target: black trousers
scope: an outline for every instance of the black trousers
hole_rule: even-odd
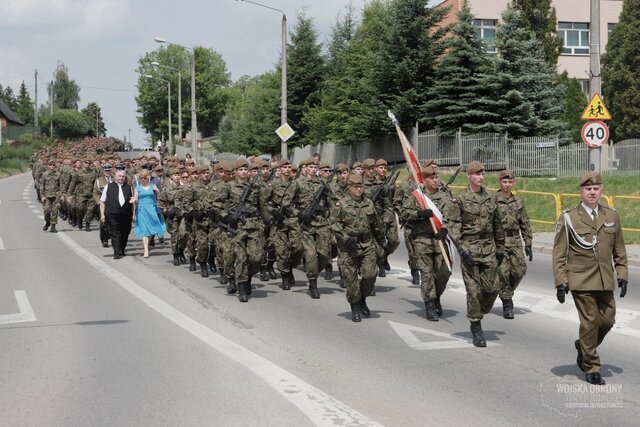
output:
[[[108,226],[111,239],[111,243],[115,254],[124,254],[124,252],[132,226],[132,215],[130,214],[113,213],[107,215],[105,219]]]

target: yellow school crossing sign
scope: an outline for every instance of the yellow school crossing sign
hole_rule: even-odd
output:
[[[591,100],[585,109],[581,116],[581,120],[612,120],[612,117],[603,101],[601,97],[598,93],[595,93]]]

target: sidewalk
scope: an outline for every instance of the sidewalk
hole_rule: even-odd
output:
[[[547,254],[552,254],[554,235],[552,232],[541,232],[539,233],[534,233],[532,247],[535,252],[539,252]],[[631,266],[640,267],[640,245],[636,244],[631,245],[627,244],[626,248],[628,260],[628,265]]]

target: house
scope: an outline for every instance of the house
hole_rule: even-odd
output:
[[[590,28],[591,0],[552,0],[552,5],[556,11],[558,26],[558,36],[563,42],[563,47],[558,62],[558,72],[567,71],[569,77],[579,80],[585,93],[589,93],[589,57],[592,46],[590,46]],[[486,42],[488,52],[495,52],[494,42],[496,25],[510,0],[467,0],[475,19],[474,24],[477,28],[477,35]],[[600,0],[600,54],[604,54],[609,35],[617,23],[622,10],[623,0]],[[464,4],[464,0],[431,0],[431,7],[450,7],[449,15],[443,21],[442,26],[457,22],[457,14]]]
[[[0,126],[3,128],[18,126],[24,126],[24,123],[20,119],[9,107],[1,98],[0,101]]]

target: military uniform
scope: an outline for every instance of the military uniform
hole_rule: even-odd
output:
[[[56,227],[58,215],[58,207],[60,192],[60,171],[55,169],[50,169],[43,173],[40,180],[41,183],[39,193],[44,201],[43,205],[45,222],[43,229],[45,232],[51,224],[51,232],[57,232]],[[51,161],[48,163],[55,167],[55,162]]]
[[[580,320],[579,339],[575,344],[578,351],[578,365],[587,375],[587,381],[594,384],[605,384],[599,374],[601,365],[597,349],[615,322],[616,307],[613,293],[617,275],[618,286],[622,288],[621,297],[626,293],[628,277],[628,265],[621,223],[618,213],[613,209],[598,203],[595,209],[595,220],[588,210],[592,209],[583,203],[576,207],[563,212],[557,224],[553,250],[553,267],[554,279],[558,292],[558,299],[563,303],[565,291],[571,291]],[[591,173],[582,177],[580,181],[581,187],[602,185],[602,176],[597,173]]]
[[[71,192],[74,196],[76,201],[76,215],[78,228],[83,229],[83,220],[84,220],[85,230],[90,232],[90,223],[94,216],[93,205],[93,188],[95,176],[93,169],[87,166],[85,160],[85,167],[79,170],[75,175],[74,180],[71,184]]]
[[[158,205],[162,210],[164,215],[167,230],[171,237],[171,250],[173,257],[173,266],[180,266],[179,228],[180,219],[177,214],[175,206],[175,198],[180,186],[179,181],[170,180],[164,185],[159,197]],[[180,170],[173,170],[172,172],[179,174]]]
[[[337,204],[336,216],[332,226],[338,241],[338,255],[340,262],[342,276],[346,285],[346,297],[351,306],[352,314],[352,321],[356,322],[360,321],[362,315],[369,318],[370,312],[365,301],[374,286],[377,274],[377,263],[376,244],[383,245],[385,240],[383,228],[372,201],[368,198],[362,196],[362,189],[360,195],[356,196],[349,195],[342,198]],[[348,181],[350,187],[357,188],[362,188],[362,177],[358,175],[351,175]]]
[[[407,250],[408,260],[408,264],[412,278],[412,285],[420,285],[420,275],[416,259],[416,255],[411,237],[411,229],[406,226],[405,221],[402,217],[401,212],[403,203],[407,196],[413,192],[416,188],[416,184],[411,177],[395,189],[393,201],[394,209],[398,216],[400,224],[403,230],[405,246]]]
[[[484,314],[489,313],[498,295],[499,285],[497,278],[497,268],[504,255],[504,233],[496,202],[492,196],[478,183],[473,184],[472,175],[483,174],[484,168],[478,161],[471,161],[466,170],[470,180],[470,186],[464,191],[458,195],[456,203],[450,203],[444,215],[445,225],[461,256],[461,268],[467,294],[467,316],[470,321],[474,345],[478,347],[486,347],[481,324]],[[476,191],[472,191],[472,186],[477,187]]]
[[[523,241],[527,252],[531,258],[532,234],[529,218],[523,200],[511,192],[507,197],[499,190],[494,196],[505,234],[505,251],[504,258],[499,267],[498,274],[500,285],[499,296],[503,303],[503,317],[510,319],[514,317],[513,312],[513,293],[527,272],[527,267],[522,245]],[[506,179],[514,179],[513,171],[506,170],[499,173],[499,180]]]

